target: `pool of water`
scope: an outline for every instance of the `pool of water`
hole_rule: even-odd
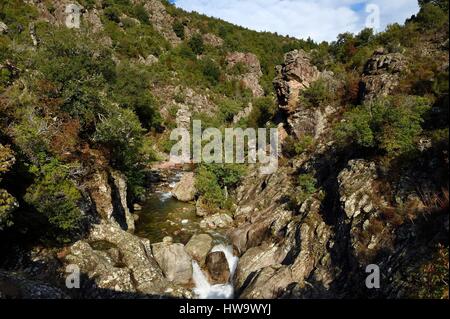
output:
[[[211,235],[214,240],[214,244],[220,244],[227,243],[227,239],[225,235],[220,232],[220,230],[216,231],[201,228],[200,223],[202,219],[196,215],[195,204],[181,202],[172,197],[171,191],[178,181],[182,178],[183,172],[173,172],[166,180],[158,184],[142,206],[142,210],[138,213],[139,219],[136,223],[136,235],[147,238],[153,243],[162,242],[163,238],[167,236],[172,237],[174,242],[186,244],[194,234],[207,233]]]
[[[194,204],[180,202],[173,198],[170,192],[159,192],[151,195],[144,204],[141,212],[139,212],[139,219],[136,225],[136,235],[147,238],[153,243],[162,241],[164,237],[171,236],[175,242],[187,243],[191,236],[199,231],[201,219],[196,216]]]

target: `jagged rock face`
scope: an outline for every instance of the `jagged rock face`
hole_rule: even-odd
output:
[[[200,266],[204,265],[207,255],[212,248],[213,240],[211,236],[207,234],[200,234],[198,235],[194,235],[185,246],[186,251],[192,258],[198,262]]]
[[[285,54],[284,60],[284,64],[276,67],[277,75],[274,81],[274,85],[280,106],[280,108],[289,112],[295,111],[300,91],[301,91],[309,87],[312,82],[316,81],[319,77],[320,73],[316,67],[311,64],[309,56],[302,50],[295,50]]]
[[[374,194],[373,187],[373,182],[377,177],[377,173],[375,163],[362,160],[353,160],[348,163],[348,167],[341,171],[338,177],[340,198],[343,208],[348,219],[356,218],[360,213],[369,213],[374,209],[370,194]]]
[[[97,171],[87,184],[88,190],[96,211],[102,219],[120,227],[132,233],[135,228],[133,215],[131,214],[127,204],[127,187],[125,178],[120,172],[111,171],[109,175],[106,171]]]
[[[93,294],[100,293],[97,288],[106,290],[112,293],[117,292],[140,293],[149,296],[162,296],[169,284],[151,253],[149,240],[141,239],[114,226],[102,222],[100,225],[94,225],[88,238],[78,242],[71,246],[69,253],[65,258],[66,264],[74,264],[79,266],[82,274],[86,275],[89,282],[83,282],[91,287],[85,287],[88,294]],[[99,245],[104,247],[97,248]]]
[[[163,271],[166,278],[171,282],[178,284],[187,284],[191,281],[192,275],[192,261],[191,257],[187,253],[183,244],[169,244],[163,242],[163,243],[152,244],[152,251],[155,259]]]
[[[340,173],[338,177],[340,201],[342,208],[345,213],[345,223],[350,225],[350,243],[360,264],[367,266],[380,248],[386,248],[392,245],[392,226],[382,221],[379,201],[375,199],[380,196],[375,187],[375,182],[377,178],[377,171],[375,163],[362,160],[352,160],[344,170]]]
[[[406,69],[406,59],[401,53],[392,53],[386,54],[383,49],[378,49],[366,64],[362,79],[360,86],[360,96],[361,102],[370,101],[378,97],[384,97],[392,93],[399,83],[401,72]]]
[[[299,99],[302,91],[308,88],[315,81],[321,78],[331,84],[335,81],[331,72],[320,73],[315,66],[311,64],[309,56],[303,51],[296,50],[286,54],[284,64],[277,67],[277,75],[273,82],[277,95],[279,103],[279,108],[287,115],[286,119],[287,129],[298,138],[302,138],[307,135],[317,139],[327,131],[328,127],[329,117],[336,112],[336,109],[329,105],[322,105],[318,107],[302,107],[299,103]]]
[[[277,235],[282,228],[287,225],[293,213],[286,209],[286,198],[290,192],[291,185],[289,176],[285,168],[280,168],[275,174],[269,175],[261,175],[256,171],[246,178],[243,184],[237,189],[237,209],[235,213],[235,221],[237,226],[229,231],[228,234],[232,242],[241,254],[250,248],[260,245],[268,236]]]
[[[261,68],[259,60],[257,56],[251,53],[233,52],[235,53],[229,53],[226,58],[227,65],[227,69],[230,70],[238,64],[242,64],[246,69],[246,73],[241,75],[235,76],[230,77],[240,80],[247,89],[251,90],[255,97],[259,97],[264,95],[264,91],[259,83],[259,79],[261,78],[262,74]]]
[[[135,3],[142,3],[149,16],[149,18],[152,23],[153,27],[165,37],[170,43],[175,44],[179,44],[181,41],[177,36],[173,30],[172,26],[174,21],[173,17],[167,12],[165,6],[158,0],[134,0]]]
[[[26,279],[17,273],[0,270],[0,299],[69,299],[68,295],[58,288],[51,286],[51,285],[33,280]]]
[[[287,286],[292,283],[291,272],[287,266],[278,265],[275,265],[264,268],[255,274],[246,288],[240,295],[239,298],[244,299],[272,299],[276,298],[281,295]]]
[[[328,118],[337,111],[336,109],[330,106],[326,106],[325,108],[311,108],[301,109],[296,112],[291,114],[287,119],[288,126],[292,132],[297,138],[301,138],[305,136],[310,136],[316,139],[320,138],[324,134],[328,128]]]
[[[240,259],[236,271],[234,282],[236,290],[240,291],[251,274],[256,272],[264,268],[277,264],[281,264],[286,256],[287,252],[283,251],[283,249],[277,245],[264,243],[262,245],[248,249],[244,255]]]
[[[202,36],[204,43],[213,47],[219,47],[223,45],[223,39],[211,33],[207,33]]]
[[[197,191],[195,185],[195,177],[193,172],[189,172],[184,174],[179,183],[176,184],[172,192],[174,197],[179,200],[184,202],[188,202],[194,200]]]
[[[230,276],[230,271],[226,257],[224,252],[212,252],[207,255],[206,260],[206,266],[209,275],[210,283],[215,284],[224,284],[228,283]]]
[[[189,128],[191,124],[191,118],[192,114],[189,108],[189,106],[184,104],[180,104],[176,116],[176,122],[177,128],[182,128],[190,130],[189,129]]]

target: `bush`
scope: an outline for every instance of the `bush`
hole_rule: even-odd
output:
[[[120,22],[120,17],[121,13],[118,8],[114,7],[109,7],[104,10],[104,14],[108,20],[118,23]]]
[[[439,7],[439,6],[432,3],[425,3],[421,8],[421,9],[417,15],[417,20],[421,27],[426,30],[431,29],[435,29],[443,26],[446,21],[448,21],[448,11],[446,12]]]
[[[143,130],[137,117],[131,109],[122,109],[111,106],[109,113],[106,117],[102,117],[100,121],[97,125],[94,137],[94,141],[107,147],[111,152],[111,161],[113,166],[123,170],[127,170],[133,168],[139,160],[139,150],[142,146]]]
[[[124,64],[119,67],[118,74],[118,79],[114,88],[113,94],[114,98],[119,104],[123,108],[131,109],[136,113],[143,127],[147,129],[155,128],[159,128],[162,120],[158,110],[158,105],[156,100],[150,92],[149,88],[150,76],[146,71],[133,66],[132,65]]]
[[[394,157],[415,148],[415,143],[416,139],[422,131],[423,116],[426,111],[430,109],[430,101],[425,98],[410,96],[405,97],[397,97],[380,99],[360,107],[357,107],[347,112],[344,116],[344,121],[337,126],[335,132],[337,139],[342,143],[353,143],[360,147],[367,148],[374,148],[385,153],[390,157]]]
[[[210,206],[220,209],[227,208],[229,204],[225,196],[224,190],[226,187],[228,191],[230,191],[237,187],[240,182],[245,171],[244,167],[242,165],[234,164],[204,164],[199,167],[196,178],[196,186],[199,193]]]
[[[183,23],[179,21],[175,21],[173,25],[173,30],[179,39],[183,40],[185,39],[185,27]]]
[[[311,149],[314,144],[314,139],[312,136],[306,135],[301,138],[301,139],[297,140],[297,139],[291,136],[288,136],[285,141],[283,145],[283,151],[287,156],[292,157],[300,155],[307,151]]]
[[[69,177],[70,167],[62,165],[56,160],[52,161],[40,167],[35,166],[31,166],[30,171],[36,178],[34,183],[28,188],[24,198],[27,203],[32,206],[47,219],[51,227],[51,233],[48,235],[61,242],[66,242],[79,231],[82,219],[82,214],[77,206],[82,197],[81,194]]]
[[[148,14],[143,5],[136,5],[134,8],[133,12],[135,17],[142,23],[145,24],[150,24],[150,22]]]
[[[317,181],[313,175],[309,173],[307,174],[302,174],[298,176],[297,181],[297,187],[295,188],[295,192],[293,200],[294,200],[295,204],[299,206],[305,201],[312,195],[318,191],[317,186]]]
[[[223,192],[219,184],[216,176],[213,172],[209,171],[206,167],[203,166],[199,168],[196,177],[196,187],[200,195],[203,197],[207,204],[217,208],[223,207],[225,202],[225,197]]]
[[[203,40],[200,34],[196,34],[189,40],[188,44],[191,49],[196,55],[202,55],[205,49]]]
[[[328,84],[325,80],[319,79],[311,84],[311,86],[301,93],[300,101],[300,105],[306,107],[317,107],[324,106],[324,104],[330,104],[333,100],[334,96]]]
[[[220,67],[212,60],[211,59],[207,59],[202,62],[202,72],[205,77],[212,86],[213,86],[217,85],[220,79],[221,73]]]
[[[258,128],[266,127],[267,123],[271,121],[275,115],[277,111],[277,106],[274,99],[271,97],[262,97],[254,99],[253,104],[253,109],[251,113],[248,118],[247,122],[249,127]]]

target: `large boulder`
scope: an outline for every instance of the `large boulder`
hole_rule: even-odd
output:
[[[191,281],[192,277],[192,260],[185,250],[184,245],[180,244],[172,244],[163,242],[163,243],[152,244],[152,250],[154,257],[159,265],[163,271],[166,278],[170,281],[177,284],[187,284]]]
[[[180,181],[175,186],[172,192],[173,196],[180,201],[187,202],[191,201],[195,199],[196,192],[195,181],[195,177],[193,172],[188,172],[183,175]]]
[[[211,236],[207,234],[200,234],[198,235],[194,235],[185,246],[186,251],[192,258],[198,262],[200,266],[204,265],[207,255],[211,249],[213,244],[213,240]]]
[[[205,228],[215,229],[218,228],[225,228],[230,227],[233,223],[233,218],[229,215],[225,213],[218,213],[213,215],[205,217],[200,223],[200,227]]]
[[[230,271],[226,257],[224,252],[220,251],[212,252],[207,255],[206,260],[206,267],[208,271],[209,276],[211,284],[224,284],[229,282],[230,276]]]

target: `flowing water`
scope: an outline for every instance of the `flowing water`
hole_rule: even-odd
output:
[[[194,292],[200,299],[229,299],[233,298],[234,294],[234,288],[231,282],[227,284],[219,284],[213,285],[208,282],[207,278],[196,261],[192,261],[193,269],[193,280],[195,285]],[[237,265],[238,261],[238,257],[233,255],[233,249],[231,245],[218,244],[210,252],[222,252],[225,254],[230,271],[230,278],[233,278]]]
[[[148,238],[153,243],[162,242],[163,238],[167,236],[172,237],[174,242],[186,244],[194,234],[209,233],[212,237],[214,246],[211,252],[221,251],[225,254],[230,271],[230,278],[232,278],[239,258],[233,255],[233,249],[229,242],[227,237],[219,230],[215,230],[201,229],[200,224],[201,218],[197,217],[194,203],[184,203],[173,198],[171,191],[178,181],[182,178],[183,172],[175,172],[167,177],[167,181],[160,183],[142,206],[142,211],[139,212],[139,219],[136,224],[136,234],[141,237]],[[233,298],[234,289],[231,283],[220,285],[211,285],[197,262],[193,261],[193,281],[195,286],[193,292],[201,299],[226,299]]]

